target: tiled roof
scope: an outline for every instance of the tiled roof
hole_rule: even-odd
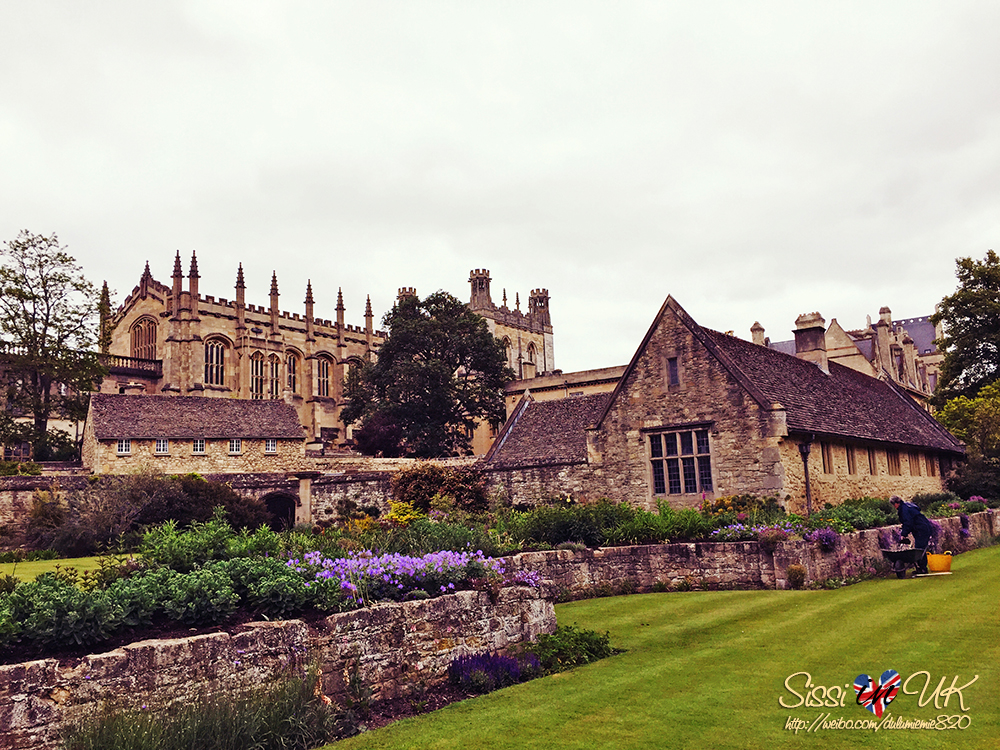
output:
[[[829,374],[825,374],[813,363],[732,336],[701,328],[708,340],[724,353],[724,363],[734,375],[755,387],[770,402],[779,402],[786,408],[788,430],[845,437],[956,452],[965,452],[960,443],[898,387],[833,362],[829,363]]]
[[[254,400],[181,396],[146,396],[107,394],[92,394],[89,417],[99,440],[122,439],[149,439],[156,438],[183,439],[270,438],[303,440],[304,432],[294,407],[280,400]]]
[[[586,461],[586,429],[597,422],[611,393],[600,393],[548,401],[534,401],[528,396],[508,421],[487,458],[492,465],[513,466],[581,462]]]

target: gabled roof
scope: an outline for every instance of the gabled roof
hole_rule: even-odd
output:
[[[725,353],[735,368],[735,374],[740,381],[752,383],[770,403],[779,402],[786,408],[788,430],[934,449],[964,454],[962,444],[917,404],[900,388],[890,381],[876,379],[835,362],[829,362],[829,375],[810,362],[718,332],[702,329],[720,351]]]
[[[601,424],[622,392],[654,333],[668,313],[672,313],[763,409],[769,409],[776,402],[785,407],[788,430],[797,432],[935,449],[955,453],[965,453],[963,445],[922,409],[897,385],[870,377],[834,362],[830,362],[828,375],[812,363],[781,352],[699,326],[672,297],[668,296],[596,423]]]
[[[486,461],[494,465],[515,466],[586,462],[586,429],[596,423],[611,393],[600,393],[547,401],[536,401],[526,393],[494,442],[494,446],[486,456]]]
[[[179,396],[92,394],[89,418],[98,440],[127,439],[191,439],[195,438],[216,439],[240,438],[249,439],[269,438],[303,440],[304,432],[294,407],[282,401]]]

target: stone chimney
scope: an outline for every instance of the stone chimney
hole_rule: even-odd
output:
[[[797,357],[815,364],[825,373],[829,374],[829,369],[825,337],[825,319],[817,312],[798,315],[794,332]]]
[[[765,339],[764,335],[765,329],[760,323],[759,321],[755,321],[751,329],[752,342],[757,345],[765,345]]]

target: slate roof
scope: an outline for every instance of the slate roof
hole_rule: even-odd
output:
[[[177,396],[92,394],[89,417],[98,440],[169,438],[173,439],[225,439],[232,438],[255,439],[267,438],[304,440],[304,432],[294,407],[280,400],[255,400]]]
[[[723,356],[720,360],[743,384],[757,390],[767,403],[780,402],[787,410],[788,430],[933,449],[964,454],[963,446],[899,387],[886,381],[876,379],[834,362],[829,363],[829,375],[812,363],[732,336],[701,328],[707,339]]]
[[[548,401],[535,401],[527,394],[498,435],[485,460],[493,465],[515,466],[586,462],[586,428],[596,424],[611,394],[599,393]]]

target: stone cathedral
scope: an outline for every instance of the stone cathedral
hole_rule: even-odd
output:
[[[350,368],[376,356],[387,334],[374,328],[370,297],[366,303],[363,326],[346,324],[342,290],[338,290],[335,319],[316,318],[312,284],[307,282],[302,313],[280,309],[277,273],[272,273],[268,305],[247,304],[243,265],[236,270],[235,299],[200,294],[197,258],[192,254],[186,282],[179,252],[175,258],[170,287],[154,279],[147,264],[138,284],[115,312],[107,312],[100,321],[110,372],[100,388],[104,393],[179,395],[249,399],[282,399],[295,406],[310,447],[335,449],[350,442],[350,430],[340,421],[344,380]],[[500,307],[491,302],[489,271],[476,269],[469,274],[472,293],[469,308],[486,319],[491,332],[506,345],[508,362],[520,380],[532,378],[554,370],[553,341],[547,290],[538,288],[530,293],[527,312],[521,313],[519,295],[512,310],[507,306],[506,291]],[[489,435],[476,435],[477,454],[489,448]],[[413,288],[404,288],[399,294],[416,294]]]

